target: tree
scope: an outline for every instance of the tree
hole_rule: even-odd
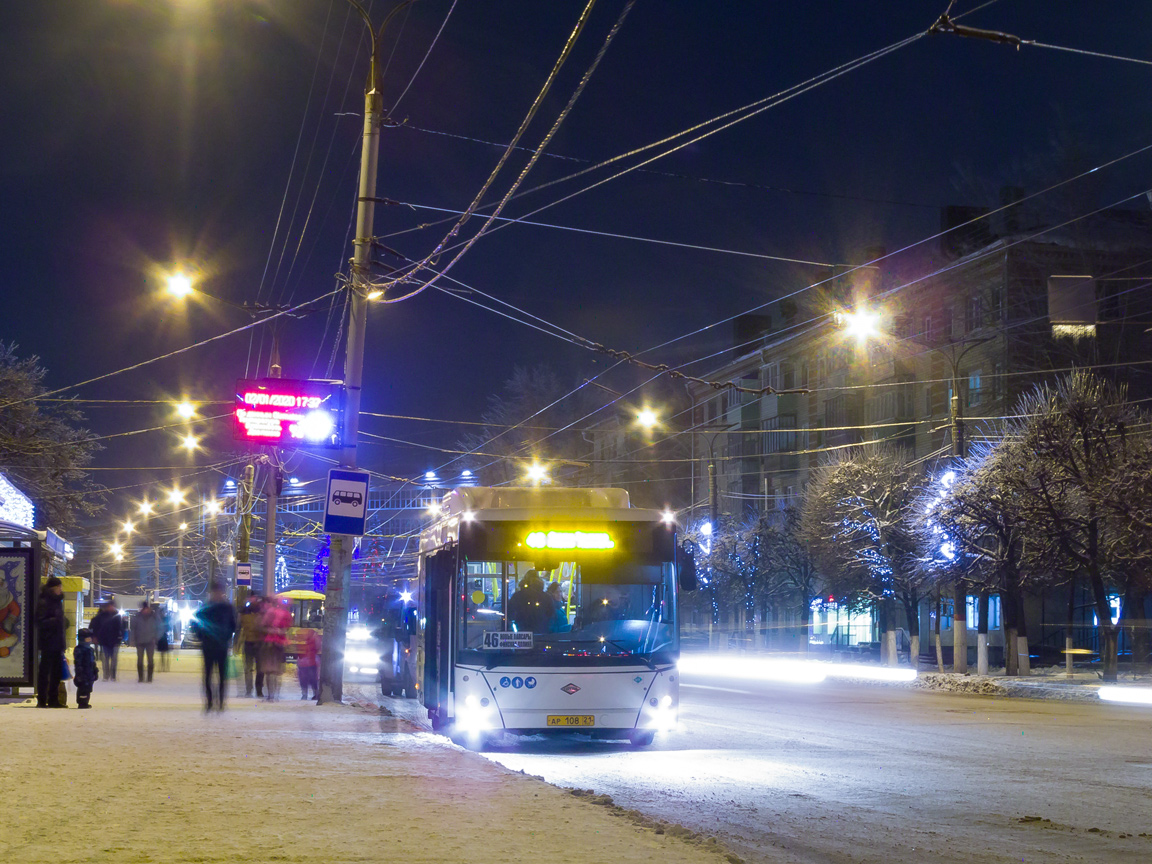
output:
[[[63,533],[71,533],[79,516],[95,515],[103,506],[101,492],[84,469],[100,449],[89,431],[79,426],[85,421],[82,413],[70,402],[45,402],[37,399],[48,391],[43,382],[47,372],[37,357],[18,358],[16,344],[0,341],[0,467],[37,505],[37,527],[42,529],[50,526]]]
[[[764,574],[757,592],[765,608],[772,602],[783,600],[798,611],[800,622],[800,644],[802,652],[807,653],[812,604],[820,592],[819,576],[800,528],[801,516],[799,508],[789,508],[783,511],[762,511],[755,516],[747,542],[756,557],[759,570]]]
[[[921,473],[904,450],[881,447],[845,451],[817,470],[809,484],[801,516],[801,530],[826,581],[826,588],[840,598],[871,599],[877,604],[885,637],[885,653],[890,666],[896,663],[896,624],[893,602],[903,603],[909,629],[913,659],[919,654],[919,604],[926,576],[919,564],[915,508],[922,495],[923,481]]]
[[[983,675],[987,673],[987,592],[992,590],[1000,592],[1007,627],[1005,656],[1008,675],[1016,673],[1017,632],[1026,570],[1021,566],[1025,551],[1026,521],[1014,491],[1025,481],[1019,476],[1027,472],[1031,464],[1019,443],[1009,440],[996,445],[979,446],[940,484],[942,488],[929,492],[918,526],[925,568],[943,582],[961,577],[980,591],[981,603],[978,643],[978,667]],[[1025,633],[1023,651],[1027,658],[1027,637]],[[954,610],[955,615],[966,614],[966,610]]]
[[[1126,399],[1126,390],[1090,373],[1075,372],[1052,385],[1040,385],[1020,400],[1016,413],[1022,418],[1007,424],[1006,437],[1017,440],[1030,462],[1030,470],[1019,476],[1016,493],[1028,524],[1028,536],[1037,539],[1036,559],[1059,571],[1084,575],[1090,588],[1100,632],[1104,680],[1117,680],[1119,624],[1113,623],[1108,582],[1123,585],[1135,576],[1138,557],[1147,551],[1117,499],[1118,491],[1132,488],[1130,469],[1141,462],[1147,444],[1133,433],[1145,419]]]

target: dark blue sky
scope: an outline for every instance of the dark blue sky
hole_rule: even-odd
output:
[[[341,0],[24,0],[0,11],[0,68],[6,88],[0,171],[0,277],[5,300],[0,336],[43,358],[57,387],[146,360],[244,323],[244,314],[220,305],[182,309],[159,297],[158,269],[177,259],[203,267],[206,289],[232,301],[295,302],[327,292],[348,258],[365,60],[360,24]],[[1004,182],[1035,190],[1152,141],[1151,67],[1031,47],[1020,49],[941,35],[927,38],[649,166],[655,171],[622,178],[535,217],[562,225],[826,262],[858,261],[868,245],[897,249],[937,231],[942,203],[983,203]],[[549,152],[579,159],[603,159],[765,96],[928,28],[947,3],[639,1]],[[641,349],[741,311],[821,276],[819,268],[515,225],[479,242],[451,275],[582,335],[623,349]],[[471,200],[501,152],[487,143],[509,141],[584,4],[567,0],[459,0],[439,42],[394,115],[404,126],[383,133],[379,194],[412,205],[460,209]],[[603,358],[431,290],[408,302],[372,310],[363,408],[385,413],[474,420],[515,363],[552,362],[574,381],[604,369]],[[1132,4],[1000,0],[963,21],[1058,45],[1149,58],[1151,10]],[[266,364],[268,342],[259,329],[252,343],[242,335],[73,392],[85,399],[229,398],[233,380]],[[399,40],[385,79],[386,104],[403,91],[452,1],[424,0],[390,30]],[[602,0],[523,144],[539,142],[624,5]],[[336,331],[323,311],[281,328],[285,377],[323,376]],[[1151,160],[1145,155],[1101,174],[1076,192],[1094,206],[1147,187]],[[98,465],[179,465],[166,432],[111,442]],[[156,407],[92,407],[91,426],[100,435],[156,425],[171,416]],[[369,448],[361,460],[389,473],[407,474],[440,463],[437,455]],[[365,429],[450,446],[459,429],[374,421]],[[404,206],[378,209],[377,233],[385,236],[441,217]],[[419,259],[439,239],[443,226],[385,239],[401,253]],[[517,216],[601,177],[600,173],[527,197],[507,211]],[[727,328],[683,343],[655,360],[681,360],[711,352]],[[528,178],[528,187],[581,165],[545,157]],[[502,194],[525,162],[520,154],[492,188]],[[109,486],[148,478],[110,474]]]

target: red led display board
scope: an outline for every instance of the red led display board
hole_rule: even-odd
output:
[[[343,400],[343,385],[327,382],[281,379],[244,379],[237,382],[233,415],[234,439],[251,443],[290,447],[304,447],[341,448],[341,435]]]

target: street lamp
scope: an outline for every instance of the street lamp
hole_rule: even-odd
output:
[[[174,296],[182,298],[187,296],[193,292],[194,288],[191,278],[181,272],[177,272],[167,277],[167,291]]]
[[[538,485],[547,481],[548,477],[547,467],[535,461],[526,468],[526,478],[531,482]]]
[[[177,487],[173,487],[169,492],[167,497],[169,502],[173,507],[177,507],[183,504],[186,493]]]
[[[646,430],[650,431],[658,424],[659,418],[655,410],[649,407],[644,407],[636,414],[636,423]]]
[[[175,406],[175,410],[180,417],[187,420],[193,418],[196,414],[197,409],[195,404],[187,401],[182,401]]]

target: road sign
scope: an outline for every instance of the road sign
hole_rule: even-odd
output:
[[[369,479],[369,472],[344,469],[331,469],[329,473],[324,522],[324,533],[362,536],[365,532]]]
[[[251,586],[251,563],[236,563],[236,584],[238,587]]]

